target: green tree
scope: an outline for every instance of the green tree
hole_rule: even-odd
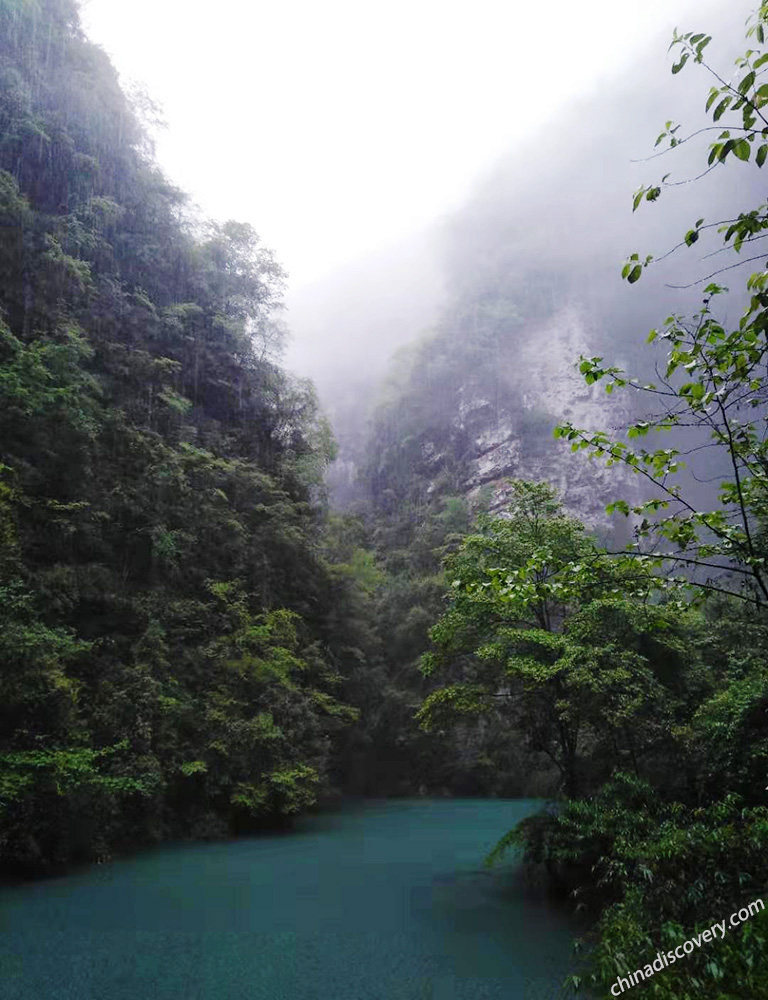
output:
[[[477,533],[467,536],[446,567],[452,590],[450,607],[430,632],[436,649],[421,658],[424,672],[448,672],[455,681],[429,694],[418,714],[423,726],[433,730],[460,718],[501,714],[524,739],[530,752],[546,755],[558,769],[566,795],[576,795],[588,776],[595,782],[595,760],[625,761],[638,774],[650,754],[660,754],[668,744],[682,679],[683,635],[679,605],[668,608],[650,602],[659,581],[627,560],[620,565],[607,559],[578,522],[563,513],[551,486],[516,481],[511,483],[512,502],[504,517],[480,517]]]

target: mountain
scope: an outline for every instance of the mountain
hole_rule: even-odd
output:
[[[37,871],[167,836],[217,834],[286,820],[332,785],[340,730],[357,716],[340,698],[344,675],[358,664],[356,627],[344,610],[355,584],[329,565],[322,480],[334,444],[311,385],[280,367],[282,271],[249,224],[198,219],[153,162],[151,145],[105,54],[82,35],[76,4],[67,0],[0,0],[0,662],[0,868]]]

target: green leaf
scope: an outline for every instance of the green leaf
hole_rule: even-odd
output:
[[[691,396],[697,400],[701,400],[705,394],[705,388],[703,384],[699,383],[694,383],[691,390]]]
[[[734,147],[735,141],[729,138],[720,148],[718,156],[721,162],[725,160]]]
[[[720,103],[715,110],[713,115],[713,119],[716,123],[722,116],[732,102],[732,97],[726,96]]]
[[[733,152],[741,161],[748,161],[751,153],[751,147],[749,143],[746,139],[742,139],[735,142],[733,146]]]
[[[741,94],[745,95],[754,84],[755,80],[755,75],[754,71],[750,71],[742,80],[738,85],[738,89]]]
[[[628,282],[632,284],[638,281],[642,274],[642,266],[638,264],[634,266],[630,272],[627,277]]]

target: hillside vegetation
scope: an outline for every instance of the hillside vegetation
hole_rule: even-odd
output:
[[[741,195],[757,190],[768,155],[768,3],[755,14],[733,83],[708,63],[709,34],[676,35],[674,72],[712,69],[703,131],[666,124],[656,146],[708,177],[704,188],[682,176],[687,202],[700,190],[703,203],[655,259],[637,251],[624,261],[623,278],[642,289],[686,253],[696,272],[680,309],[630,347],[628,331],[644,321],[659,293],[579,299],[603,216],[574,212],[569,239],[585,245],[580,266],[570,273],[557,235],[531,225],[553,176],[542,172],[537,196],[511,229],[507,204],[490,230],[455,258],[450,302],[432,330],[397,356],[365,435],[357,429],[345,512],[332,512],[324,484],[337,448],[312,386],[281,366],[283,272],[249,224],[202,220],[156,166],[146,120],[152,109],[127,98],[106,55],[82,35],[75,0],[0,0],[0,873],[15,876],[52,871],[170,837],[218,837],[275,826],[340,793],[541,796],[551,804],[501,839],[488,863],[516,846],[588,920],[585,957],[569,986],[606,992],[631,973],[659,1000],[768,998],[766,916],[734,923],[722,940],[648,975],[649,963],[762,896],[768,879],[768,434],[768,276],[758,244],[768,233],[768,205],[732,209],[730,177]],[[636,190],[635,209],[675,197],[669,174]]]
[[[357,716],[339,697],[350,654],[344,623],[345,577],[329,567],[323,539],[322,479],[335,445],[309,385],[279,368],[281,269],[247,224],[214,225],[197,218],[153,163],[151,145],[105,54],[84,38],[71,0],[0,0],[0,419],[0,855],[4,869],[35,869],[174,834],[209,835],[280,820],[306,807],[328,783],[337,732]]]

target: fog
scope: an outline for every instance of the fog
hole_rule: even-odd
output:
[[[702,148],[683,147],[661,160],[643,163],[666,119],[684,122],[682,135],[701,122],[708,80],[699,66],[672,77],[667,49],[673,28],[707,30],[715,36],[707,56],[727,72],[743,44],[743,29],[752,2],[712,0],[707,4],[660,0],[630,8],[607,0],[541,6],[498,3],[388,5],[386,9],[336,0],[321,9],[298,1],[245,8],[229,0],[217,5],[216,16],[171,0],[121,7],[105,0],[89,0],[85,27],[111,54],[124,78],[138,80],[162,106],[168,128],[157,133],[158,160],[208,215],[251,221],[288,270],[287,318],[292,334],[285,364],[315,381],[347,458],[363,447],[365,424],[394,351],[448,322],[463,310],[536,298],[543,313],[573,306],[595,349],[635,360],[648,326],[695,304],[699,292],[674,292],[667,284],[689,282],[707,272],[698,247],[649,270],[639,292],[619,280],[621,261],[631,251],[658,253],[675,244],[697,217],[745,208],[755,198],[739,184],[738,166],[665,192],[660,203],[631,213],[631,192],[669,171],[680,181],[697,174]]]
[[[289,271],[293,291],[425,227],[438,215],[461,205],[478,174],[513,143],[602,78],[607,79],[628,63],[627,53],[662,28],[666,34],[691,3],[650,0],[633,9],[609,0],[592,0],[577,5],[561,0],[543,6],[486,0],[473,4],[397,0],[384,6],[336,0],[320,5],[301,0],[251,4],[222,0],[212,9],[176,0],[137,0],[129,5],[107,0],[87,0],[84,9],[85,30],[109,52],[124,80],[139,82],[162,108],[168,128],[158,136],[158,157],[172,178],[215,218],[235,217],[253,224]]]
[[[591,88],[515,138],[501,155],[478,175],[462,206],[441,216],[409,238],[336,271],[335,275],[290,293],[289,302],[294,341],[288,356],[292,366],[314,377],[348,458],[364,450],[364,422],[378,396],[388,357],[399,347],[466,310],[535,298],[544,314],[555,315],[563,306],[574,306],[594,350],[649,374],[653,356],[643,347],[648,329],[671,313],[694,309],[701,298],[701,284],[682,291],[668,286],[694,282],[725,262],[705,259],[712,248],[704,240],[693,250],[683,250],[648,270],[640,285],[631,287],[620,279],[621,263],[633,251],[658,255],[675,245],[699,216],[715,219],[746,209],[762,197],[752,171],[740,175],[738,166],[715,170],[708,177],[666,190],[658,203],[632,211],[633,190],[670,172],[672,181],[685,182],[700,173],[707,137],[652,160],[654,140],[668,119],[683,123],[681,137],[703,124],[703,101],[710,83],[703,67],[690,67],[677,76],[671,76],[670,32],[664,27],[642,44],[627,46],[622,70],[594,81]],[[681,4],[680,30],[707,30],[715,35],[707,56],[727,73],[743,46],[742,18],[734,17],[731,3],[715,2],[688,14]],[[457,327],[449,336],[466,336]]]

